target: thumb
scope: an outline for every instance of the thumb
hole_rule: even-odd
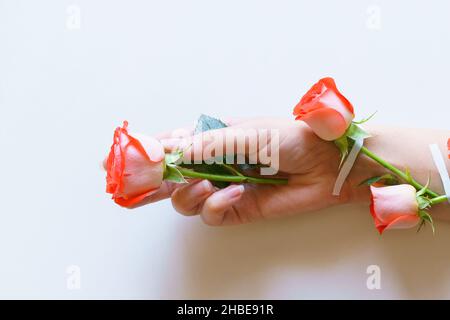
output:
[[[226,216],[231,214],[234,210],[233,205],[237,203],[241,198],[245,190],[243,185],[231,185],[226,188],[218,191],[214,193],[206,199],[200,210],[200,215],[202,219],[207,225],[214,226],[218,226],[222,225],[227,221]]]

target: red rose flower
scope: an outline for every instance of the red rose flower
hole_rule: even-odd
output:
[[[376,227],[380,233],[387,229],[399,229],[415,227],[420,221],[418,203],[416,197],[416,189],[412,186],[408,184],[401,184],[403,185],[398,185],[382,187],[377,187],[371,186],[372,199],[370,208]]]
[[[155,139],[151,137],[134,135],[134,136],[129,135],[127,129],[128,123],[124,120],[123,128],[118,127],[115,131],[113,144],[106,162],[107,180],[106,192],[112,194],[112,197],[117,204],[126,207],[131,207],[159,189],[163,180],[164,168],[164,159],[165,155],[163,146]]]
[[[295,120],[301,120],[307,123],[314,133],[324,140],[331,141],[338,139],[342,136],[350,125],[354,117],[354,111],[350,102],[339,92],[333,79],[329,77],[319,80],[301,99],[299,103],[295,106],[293,114],[296,116]]]

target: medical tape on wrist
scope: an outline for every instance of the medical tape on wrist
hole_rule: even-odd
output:
[[[364,138],[360,138],[355,141],[355,142],[347,158],[341,168],[338,174],[333,190],[332,195],[337,196],[339,196],[343,185],[351,170],[362,147],[364,142]]]
[[[437,144],[430,144],[429,146],[432,156],[434,162],[438,170],[441,180],[443,184],[445,193],[447,197],[448,202],[450,203],[450,178],[444,160],[444,158],[441,153]]]

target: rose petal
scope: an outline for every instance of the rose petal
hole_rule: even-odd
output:
[[[415,216],[409,215],[405,215],[407,216],[401,216],[394,220],[386,226],[385,230],[392,229],[404,229],[411,228],[417,225],[420,221],[420,217],[416,215]]]
[[[139,133],[134,133],[134,132],[130,135],[133,137],[140,143],[151,161],[155,162],[159,162],[163,160],[165,156],[164,148],[160,142],[161,141],[159,141],[153,137],[144,135]]]
[[[157,187],[156,189],[152,190],[149,191],[134,197],[126,198],[122,197],[118,197],[114,198],[115,203],[116,203],[123,207],[130,208],[134,206],[142,201],[149,196],[159,190],[158,189]]]
[[[305,114],[301,119],[308,124],[313,131],[317,135],[324,140],[331,141],[336,139],[342,136],[345,132],[347,128],[346,122],[341,114],[334,109],[325,107],[316,110],[312,112]]]

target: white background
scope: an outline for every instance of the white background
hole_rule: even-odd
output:
[[[448,101],[450,65],[450,1],[217,1],[93,1],[38,1],[0,0],[0,294],[1,298],[421,298],[450,298],[450,225],[440,222],[434,238],[428,229],[416,235],[415,230],[391,232],[378,236],[366,206],[342,207],[280,220],[226,228],[213,228],[203,225],[199,218],[187,218],[177,214],[167,201],[131,211],[117,207],[105,192],[105,174],[99,166],[111,143],[113,129],[127,118],[131,128],[148,134],[193,123],[201,112],[219,117],[269,115],[291,117],[292,108],[304,92],[322,76],[334,76],[342,92],[353,102],[359,119],[378,109],[374,122],[415,127],[448,128],[450,110]],[[366,268],[373,263],[381,267],[381,290],[368,290]],[[78,265],[81,271],[81,289],[67,289],[67,266]],[[81,19],[77,29],[77,9]]]

